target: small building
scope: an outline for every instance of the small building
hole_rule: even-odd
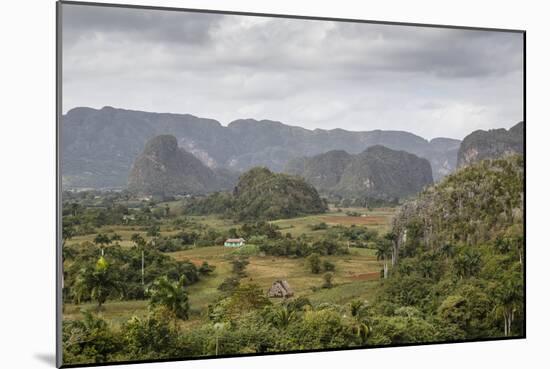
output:
[[[225,239],[224,246],[227,247],[240,247],[244,245],[245,244],[245,240],[242,238],[237,238],[235,239],[231,238],[226,240]]]
[[[277,297],[284,298],[291,297],[293,296],[293,292],[290,286],[286,280],[276,280],[272,285],[268,292],[268,297]]]
[[[127,215],[123,215],[122,219],[123,219],[124,224],[127,224],[131,221],[135,221],[135,216],[134,214],[131,214]]]

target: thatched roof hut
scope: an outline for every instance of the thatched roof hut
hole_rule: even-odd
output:
[[[268,292],[268,297],[280,297],[285,298],[293,296],[293,292],[290,286],[286,280],[276,280],[272,285]]]

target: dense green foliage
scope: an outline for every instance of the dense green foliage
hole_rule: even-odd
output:
[[[290,300],[281,304],[273,304],[256,285],[248,284],[234,290],[232,294],[220,300],[209,308],[208,321],[201,326],[194,329],[181,328],[170,311],[163,308],[151,310],[148,316],[144,318],[131,317],[118,331],[108,326],[103,320],[87,312],[84,321],[65,321],[63,328],[65,361],[73,363],[102,362],[110,361],[171,358],[195,356],[314,349],[322,349],[362,345],[364,341],[364,335],[357,334],[359,327],[365,318],[344,313],[348,310],[348,306],[322,305],[315,308],[305,299]]]
[[[216,193],[204,198],[191,199],[186,204],[185,209],[190,214],[221,214],[240,221],[247,220],[269,220],[295,217],[301,215],[325,212],[327,208],[325,201],[320,198],[315,188],[308,184],[301,178],[284,174],[273,173],[266,168],[257,167],[252,169],[241,175],[232,195]]]
[[[465,168],[444,179],[439,185],[429,188],[420,195],[416,201],[412,201],[405,205],[395,220],[394,231],[403,235],[407,229],[407,239],[403,246],[405,254],[414,252],[416,248],[423,247],[434,250],[448,243],[463,243],[474,245],[489,241],[493,241],[515,228],[521,228],[523,224],[524,180],[523,158],[519,155],[508,158],[490,161],[483,161],[473,166]]]
[[[231,193],[225,192],[217,192],[204,197],[195,197],[186,201],[185,204],[185,210],[187,214],[198,215],[218,214],[230,218],[233,214],[233,210],[235,206],[235,200]]]
[[[155,307],[160,305],[164,307],[177,317],[180,319],[187,320],[188,318],[189,307],[187,291],[184,289],[187,282],[186,278],[183,274],[177,282],[172,282],[166,277],[161,277],[156,280],[149,289],[150,301],[151,306]]]
[[[148,227],[154,226],[162,219],[170,215],[170,211],[169,207],[151,209],[155,205],[154,201],[139,200],[132,198],[130,194],[126,191],[118,192],[105,192],[93,191],[71,192],[65,191],[63,194],[62,213],[63,219],[63,239],[67,240],[75,236],[97,233],[95,229],[107,225],[132,225]]]
[[[457,172],[420,195],[417,200],[404,206],[394,222],[394,242],[398,252],[393,258],[395,265],[385,283],[381,294],[379,308],[391,317],[403,306],[414,308],[415,314],[429,324],[440,327],[439,334],[449,333],[449,339],[467,339],[516,335],[523,334],[524,299],[523,258],[524,249],[523,226],[524,166],[522,156],[514,156],[503,159],[480,162]]]
[[[364,196],[344,197],[333,194],[328,197],[330,203],[332,203],[336,206],[341,208],[356,207],[365,207],[370,209],[374,208],[389,207],[394,207],[399,205],[399,197],[387,197],[383,198],[368,196]]]
[[[144,247],[143,250],[136,246],[128,249],[115,245],[105,248],[104,256],[100,257],[100,250],[93,244],[85,243],[78,246],[64,246],[64,252],[66,256],[64,260],[64,300],[78,303],[93,300],[100,305],[108,298],[134,299],[143,298],[146,292],[146,287],[162,276],[174,282],[184,276],[189,284],[196,283],[201,277],[197,267],[189,261],[178,261],[149,247]],[[143,281],[141,272],[142,258],[143,251],[144,268]]]

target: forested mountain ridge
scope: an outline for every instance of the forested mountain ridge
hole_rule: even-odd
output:
[[[266,219],[289,218],[305,214],[323,213],[327,207],[325,203],[320,197],[314,187],[307,184],[302,178],[271,172],[266,168],[256,167],[241,175],[237,184],[233,191],[237,206],[238,218],[243,219]]]
[[[508,130],[503,128],[485,131],[483,130],[477,130],[466,136],[460,146],[457,161],[459,168],[484,159],[494,159],[504,155],[517,154],[523,154],[524,148],[524,122],[519,122]]]
[[[280,171],[288,160],[297,157],[315,155],[332,150],[343,150],[356,155],[372,145],[382,145],[392,149],[403,150],[431,160],[435,179],[454,170],[459,140],[447,139],[445,145],[440,145],[440,138],[429,141],[408,132],[379,130],[359,132],[353,132],[340,129],[324,130],[320,129],[310,130],[273,121],[248,119],[231,122],[228,126],[223,126],[216,120],[196,117],[188,114],[153,113],[105,107],[101,109],[79,107],[69,111],[61,118],[61,149],[63,184],[69,188],[108,188],[125,187],[133,161],[150,138],[163,134],[170,134],[176,137],[180,147],[197,157],[210,168],[225,168],[241,172],[256,166],[264,166],[274,171]]]
[[[505,229],[514,224],[522,224],[523,216],[524,182],[524,161],[521,155],[512,155],[498,159],[482,161],[458,170],[438,184],[428,188],[419,195],[416,199],[405,204],[395,219],[394,230],[403,236],[403,231],[411,224],[422,224],[422,228],[426,230],[422,235],[423,244],[430,248],[449,242],[462,242],[468,244],[475,244],[492,240]]]
[[[323,193],[348,198],[367,198],[387,200],[395,198],[403,198],[420,192],[424,187],[433,183],[431,167],[429,161],[406,152],[393,150],[379,145],[375,145],[356,155],[352,155],[342,151],[332,151],[309,158],[298,158],[290,161],[285,167],[286,172],[304,177],[310,183]]]
[[[233,190],[232,194],[224,193],[215,193],[203,198],[196,198],[188,200],[185,206],[186,213],[195,214],[220,214],[240,220],[270,220],[295,217],[299,215],[321,213],[327,210],[327,205],[317,192],[314,187],[306,183],[302,178],[285,174],[271,172],[268,168],[257,167],[251,169],[240,176],[237,184]]]
[[[424,324],[436,327],[442,340],[447,335],[456,339],[473,339],[485,337],[520,336],[524,334],[524,268],[523,261],[525,249],[524,230],[524,186],[525,182],[524,161],[522,155],[510,155],[501,159],[484,160],[458,170],[439,183],[427,189],[416,198],[403,206],[394,220],[392,232],[388,236],[393,245],[381,251],[394,265],[379,297],[378,309],[386,315],[394,316],[396,306],[408,306],[411,312],[423,317]]]

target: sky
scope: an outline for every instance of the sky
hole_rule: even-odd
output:
[[[508,128],[523,119],[523,35],[519,33],[310,20],[89,6],[64,4],[62,12],[63,89],[63,112],[79,106],[98,108],[105,106],[155,112],[183,113],[218,120],[223,126],[237,119],[268,119],[310,129],[342,129],[360,131],[379,129],[409,131],[425,138],[448,137],[460,139],[477,129]]]

